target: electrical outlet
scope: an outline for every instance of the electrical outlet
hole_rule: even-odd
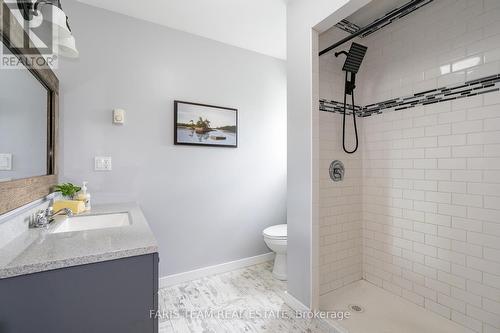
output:
[[[96,156],[95,159],[95,163],[94,170],[97,171],[111,171],[112,169],[112,157],[100,156]]]

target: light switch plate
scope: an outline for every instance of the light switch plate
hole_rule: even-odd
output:
[[[8,153],[0,153],[0,170],[3,171],[8,171],[12,170],[12,154]]]
[[[95,159],[95,163],[94,170],[97,171],[111,171],[112,169],[112,157],[104,156],[96,156]]]
[[[125,118],[125,111],[122,109],[114,109],[113,112],[113,123],[116,124],[124,124]]]

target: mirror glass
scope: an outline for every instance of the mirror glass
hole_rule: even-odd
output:
[[[0,73],[0,182],[44,175],[48,175],[48,100],[49,96],[47,88],[26,68],[1,68]]]

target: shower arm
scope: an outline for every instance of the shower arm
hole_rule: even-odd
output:
[[[338,51],[340,52],[335,52],[335,57],[337,57],[342,54],[345,54],[343,55],[348,56],[348,52],[346,51]]]

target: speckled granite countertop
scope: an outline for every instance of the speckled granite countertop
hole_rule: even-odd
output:
[[[59,218],[47,228],[37,229],[30,229],[0,249],[0,279],[67,267],[75,266],[158,252],[157,243],[141,210],[137,204],[133,203],[120,204],[98,205],[92,207],[92,211],[78,216],[118,213],[128,213],[131,225],[123,227],[90,230],[61,233],[51,233],[56,227],[65,221],[64,217]]]

